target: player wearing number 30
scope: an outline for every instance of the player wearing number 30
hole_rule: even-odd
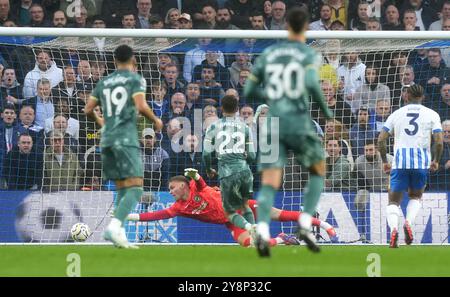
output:
[[[386,121],[378,139],[378,145],[385,172],[390,174],[390,180],[389,203],[387,207],[387,218],[391,233],[390,248],[398,248],[398,221],[400,213],[399,207],[403,194],[407,189],[409,198],[406,217],[403,227],[405,234],[405,242],[410,245],[413,241],[413,234],[411,226],[420,208],[420,201],[425,188],[429,170],[436,171],[438,168],[443,149],[443,133],[439,115],[434,111],[422,105],[424,90],[420,85],[413,85],[407,89],[407,105],[399,109],[390,115]],[[389,164],[386,157],[386,141],[390,134],[394,136],[394,156],[393,163]],[[432,134],[434,142],[432,152],[430,148]]]
[[[238,109],[238,99],[230,94],[222,98],[223,119],[217,121],[212,124],[207,131],[204,141],[203,157],[208,175],[211,177],[216,172],[211,167],[212,152],[216,154],[218,161],[218,171],[223,202],[223,208],[230,222],[236,226],[247,231],[253,236],[255,235],[254,228],[255,221],[253,213],[248,204],[248,199],[252,196],[253,190],[253,176],[248,164],[255,161],[256,155],[252,141],[251,131],[246,123],[235,117],[236,112]]]
[[[135,68],[135,60],[132,49],[126,45],[120,45],[114,52],[116,71],[98,83],[85,107],[85,113],[92,118],[102,127],[101,140],[101,151],[103,174],[103,178],[115,180],[117,192],[116,206],[114,216],[104,233],[104,238],[114,243],[117,247],[126,248],[132,247],[126,238],[123,223],[129,213],[137,204],[143,192],[143,168],[140,153],[137,126],[137,110],[154,124],[154,129],[158,131],[163,127],[161,120],[156,117],[146,102],[145,94],[146,90],[146,83],[144,78],[133,72]],[[93,111],[97,105],[101,105],[104,119],[98,118]]]
[[[324,185],[325,167],[325,159],[323,147],[312,124],[310,113],[310,96],[316,101],[327,118],[331,118],[332,114],[326,105],[319,81],[318,68],[321,62],[320,56],[305,44],[305,34],[309,21],[308,11],[297,7],[290,9],[287,16],[288,30],[288,41],[267,48],[258,59],[246,83],[244,90],[244,97],[251,98],[264,99],[270,107],[266,122],[266,128],[262,127],[261,134],[266,136],[259,140],[260,147],[259,166],[262,171],[262,185],[258,197],[258,209],[257,242],[256,246],[260,256],[266,257],[270,255],[269,247],[267,243],[269,238],[270,209],[277,191],[281,185],[282,176],[288,150],[292,150],[298,162],[309,168],[310,176],[306,192],[303,197],[304,207],[304,215],[300,217],[298,237],[305,241],[311,250],[316,252],[320,250],[315,242],[315,238],[310,231],[312,219],[316,209]],[[278,153],[273,153],[262,146],[264,140],[273,147],[278,136]],[[270,156],[274,155],[273,159],[265,155],[266,150]],[[264,85],[264,89],[259,88],[260,83]],[[278,122],[278,128],[274,123]]]

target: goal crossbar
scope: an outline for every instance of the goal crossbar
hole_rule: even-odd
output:
[[[167,29],[109,29],[87,28],[74,29],[72,28],[40,28],[22,27],[18,28],[4,27],[0,27],[0,36],[47,36],[70,37],[136,37],[159,38],[236,38],[273,39],[284,39],[288,37],[288,32],[284,30],[189,30]],[[441,40],[450,40],[450,31],[307,31],[306,37],[312,39],[407,39],[424,40],[428,39]]]

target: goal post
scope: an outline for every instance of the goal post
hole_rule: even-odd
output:
[[[164,30],[25,28],[0,28],[1,53],[6,69],[14,69],[20,86],[14,85],[20,91],[26,84],[34,86],[19,97],[9,92],[14,99],[2,98],[2,110],[7,102],[15,104],[17,119],[14,124],[27,119],[19,118],[23,100],[37,95],[37,80],[44,78],[50,81],[53,110],[51,118],[38,117],[42,127],[33,126],[31,130],[35,155],[32,161],[16,148],[14,156],[8,147],[2,157],[2,182],[0,194],[0,221],[10,222],[0,227],[0,242],[70,242],[69,232],[72,225],[80,221],[88,224],[94,234],[87,242],[102,242],[101,233],[109,220],[115,195],[113,182],[102,180],[99,142],[101,130],[83,115],[84,102],[98,80],[114,71],[113,52],[118,45],[125,43],[131,45],[135,51],[138,72],[147,80],[147,98],[150,105],[164,120],[165,130],[156,134],[145,120],[139,120],[139,138],[143,143],[144,179],[145,193],[135,212],[159,210],[170,206],[174,200],[167,192],[168,177],[183,173],[184,168],[195,167],[204,172],[201,156],[201,144],[205,129],[220,113],[220,99],[228,89],[234,88],[240,96],[240,115],[258,136],[264,108],[252,98],[242,98],[242,88],[251,66],[265,47],[287,38],[287,31],[219,30]],[[335,227],[341,242],[385,243],[388,237],[385,209],[387,202],[388,177],[381,172],[373,143],[388,115],[405,103],[406,88],[413,83],[422,83],[428,93],[424,105],[437,109],[442,116],[450,114],[442,99],[448,77],[443,70],[439,83],[427,83],[430,79],[441,74],[427,64],[430,49],[450,66],[450,32],[440,31],[413,32],[395,31],[364,32],[360,31],[307,31],[308,44],[323,55],[320,70],[322,89],[336,117],[331,121],[325,120],[315,104],[311,104],[311,114],[324,145],[328,163],[326,187],[318,209],[318,216]],[[127,223],[129,240],[139,242],[200,243],[226,243],[234,241],[225,228],[184,218],[176,218],[157,222]],[[439,243],[448,236],[450,172],[442,171],[430,180],[415,227],[418,242]],[[308,173],[290,157],[284,169],[283,182],[275,203],[276,208],[299,211]],[[63,132],[71,162],[66,164],[51,153],[53,132]],[[274,237],[278,232],[293,233],[296,222],[274,222],[271,229]],[[47,53],[54,68],[41,72],[35,58],[43,51]],[[221,67],[214,68],[214,84],[210,84],[207,71],[201,74],[208,59],[217,60]],[[41,178],[42,186],[23,177],[31,173]],[[254,165],[255,193],[259,188],[259,176]],[[317,235],[321,241],[328,242],[327,234],[323,230]],[[74,86],[64,84],[69,79],[75,80]],[[186,101],[178,111],[178,99]],[[218,185],[217,180],[207,180],[212,185]],[[339,167],[333,165],[339,159]],[[339,158],[330,158],[336,153]]]

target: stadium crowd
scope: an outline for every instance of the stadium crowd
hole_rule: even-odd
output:
[[[113,57],[104,50],[105,38],[93,38],[97,50],[92,52],[73,49],[54,49],[20,46],[5,42],[0,48],[0,100],[1,112],[0,135],[0,189],[57,191],[66,190],[99,190],[109,188],[109,183],[101,179],[100,129],[82,112],[86,101],[99,79],[114,71]],[[376,140],[386,118],[407,100],[406,88],[416,83],[422,85],[427,93],[423,104],[437,111],[443,121],[445,147],[440,170],[430,176],[430,190],[450,190],[450,67],[450,47],[408,51],[352,52],[324,52],[320,69],[322,89],[329,107],[334,113],[334,119],[326,120],[315,104],[310,105],[313,118],[327,154],[326,191],[387,191],[389,177],[382,171],[382,163],[377,151]],[[109,28],[272,30],[285,29],[285,13],[293,5],[305,6],[311,13],[310,30],[450,30],[450,0],[405,0],[401,1],[287,0],[283,1],[241,0],[216,1],[212,0],[16,0],[0,0],[0,26],[10,27]],[[144,165],[145,189],[165,189],[169,176],[182,174],[185,168],[198,168],[201,176],[206,176],[201,156],[202,139],[208,126],[221,117],[221,98],[228,93],[239,98],[240,109],[237,115],[251,127],[256,144],[260,128],[268,111],[267,106],[243,95],[243,89],[256,59],[255,40],[214,40],[202,38],[195,42],[188,40],[189,51],[171,54],[165,52],[137,54],[137,70],[147,79],[149,104],[166,125],[163,132],[158,134],[142,119],[139,127]],[[293,165],[285,170],[295,188],[300,189],[306,173]],[[232,55],[224,49],[231,44],[236,49]],[[382,3],[378,15],[374,3]],[[207,180],[210,185],[218,184],[213,180]],[[101,116],[102,110],[97,108],[96,112]]]

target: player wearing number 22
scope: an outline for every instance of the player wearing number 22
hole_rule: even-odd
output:
[[[102,127],[101,140],[101,151],[103,174],[103,178],[115,180],[117,192],[116,206],[114,216],[105,231],[104,238],[114,243],[117,247],[126,248],[137,248],[128,243],[123,223],[129,213],[137,204],[143,192],[143,168],[140,153],[137,126],[137,110],[153,123],[156,131],[162,129],[162,121],[156,117],[146,102],[145,94],[146,90],[146,81],[141,76],[134,72],[135,62],[133,51],[128,45],[121,45],[114,52],[116,71],[107,77],[98,82],[85,108],[85,113],[92,118]],[[100,118],[92,111],[99,104],[102,108],[104,118]]]
[[[318,68],[321,61],[321,56],[305,44],[305,32],[309,22],[309,16],[307,11],[298,7],[290,10],[287,16],[288,30],[288,41],[274,45],[266,49],[257,60],[244,89],[244,96],[249,98],[264,99],[270,107],[265,126],[262,127],[259,143],[259,168],[262,172],[262,186],[259,192],[257,216],[258,218],[256,244],[259,255],[263,257],[270,256],[268,241],[269,237],[270,209],[277,191],[281,185],[283,168],[286,163],[287,154],[288,150],[293,150],[297,161],[309,168],[310,176],[306,191],[303,196],[304,213],[299,220],[298,237],[307,243],[309,249],[315,252],[320,251],[311,232],[311,223],[324,185],[325,165],[324,151],[310,117],[310,96],[316,101],[327,118],[332,118],[332,113],[326,105],[319,83]],[[278,149],[278,153],[263,147],[263,143],[270,143],[273,148]],[[259,88],[260,83],[264,85],[263,89]]]
[[[398,248],[398,223],[400,212],[399,206],[404,192],[408,191],[409,200],[406,211],[406,218],[403,226],[406,244],[410,245],[413,241],[412,225],[420,209],[420,201],[425,188],[429,170],[434,171],[438,169],[443,149],[443,132],[439,115],[433,110],[421,105],[424,95],[423,87],[417,84],[407,88],[407,105],[399,109],[388,117],[378,139],[378,145],[385,173],[390,173],[390,180],[389,203],[387,207],[387,218],[391,233],[390,248]],[[390,134],[394,136],[394,156],[393,163],[389,164],[386,157],[386,141]],[[430,152],[431,136],[434,140],[433,148]]]
[[[252,196],[253,190],[253,176],[248,164],[255,162],[256,156],[252,140],[251,131],[245,123],[235,116],[238,109],[238,100],[234,96],[228,95],[222,98],[223,119],[214,122],[208,129],[204,140],[203,159],[206,166],[207,174],[211,177],[215,174],[215,170],[211,168],[213,152],[217,156],[218,162],[218,172],[223,202],[223,207],[230,222],[240,228],[247,230],[253,235],[255,234],[255,221],[253,213],[248,204],[248,199]]]

